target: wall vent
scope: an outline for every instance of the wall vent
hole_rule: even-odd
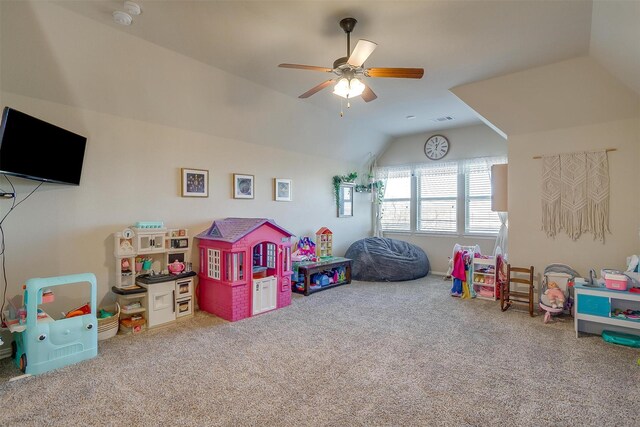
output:
[[[454,118],[450,116],[442,116],[444,117],[439,117],[431,120],[434,122],[443,122],[450,121],[454,120]]]

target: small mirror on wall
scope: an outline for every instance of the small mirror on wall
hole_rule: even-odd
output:
[[[338,217],[353,217],[353,197],[355,185],[351,183],[344,183],[340,185],[338,196]]]

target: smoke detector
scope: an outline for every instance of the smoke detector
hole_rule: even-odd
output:
[[[127,26],[131,25],[133,20],[133,18],[128,13],[120,11],[114,11],[113,14],[113,18],[116,23],[120,25]]]
[[[136,16],[141,14],[141,10],[140,6],[136,3],[132,1],[125,1],[124,4],[124,8],[127,13],[132,16]]]

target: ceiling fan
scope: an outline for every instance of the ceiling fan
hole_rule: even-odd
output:
[[[377,44],[368,40],[360,39],[351,53],[350,46],[350,35],[358,20],[349,17],[341,20],[339,24],[347,36],[347,56],[339,58],[333,62],[333,68],[307,65],[283,63],[278,65],[279,67],[332,73],[337,76],[319,84],[302,94],[298,98],[307,98],[336,82],[333,93],[344,98],[350,99],[361,95],[366,103],[374,100],[378,97],[370,88],[361,81],[363,77],[407,78],[418,79],[423,78],[424,68],[364,68],[363,64],[375,49]]]

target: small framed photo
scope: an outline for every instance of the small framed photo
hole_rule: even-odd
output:
[[[233,197],[237,199],[254,199],[254,175],[233,174]]]
[[[181,197],[208,197],[208,170],[191,169],[183,168],[181,170]]]
[[[292,180],[288,179],[274,178],[274,201],[292,201]]]

